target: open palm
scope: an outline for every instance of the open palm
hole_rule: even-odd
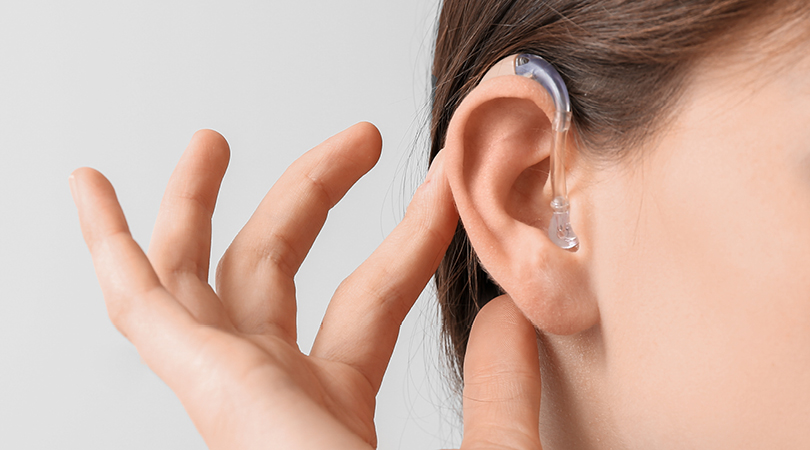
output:
[[[436,162],[426,182],[417,192],[403,221],[373,255],[336,289],[310,355],[302,354],[297,345],[294,277],[326,219],[328,211],[377,162],[382,140],[372,124],[359,124],[331,138],[297,160],[268,193],[250,220],[236,237],[218,266],[216,292],[207,284],[210,258],[211,218],[230,154],[225,139],[211,131],[197,132],[168,183],[147,257],[132,238],[111,185],[98,171],[79,168],[70,180],[84,233],[113,323],[136,347],[145,361],[177,394],[210,448],[347,448],[377,447],[374,427],[375,398],[397,338],[400,324],[438,265],[458,223],[448,184]],[[504,363],[507,370],[514,360],[530,369],[518,371],[522,381],[537,386],[516,397],[502,398],[486,373],[479,378],[488,382],[479,395],[466,396],[465,415],[471,403],[478,405],[479,417],[493,417],[499,404],[514,414],[514,402],[523,422],[536,426],[539,388],[533,329],[523,321],[520,330],[517,360],[513,355]],[[496,321],[516,322],[513,306],[491,315]],[[539,439],[521,440],[538,449]],[[485,384],[468,381],[474,391]],[[482,368],[493,363],[483,356]]]

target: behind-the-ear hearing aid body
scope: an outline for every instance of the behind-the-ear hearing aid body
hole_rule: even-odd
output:
[[[552,99],[556,110],[552,123],[552,147],[550,155],[550,180],[552,188],[552,198],[551,205],[553,212],[548,231],[550,239],[561,248],[571,250],[577,250],[579,245],[578,239],[571,226],[569,216],[569,204],[565,179],[565,167],[564,158],[567,134],[570,127],[571,117],[571,110],[568,92],[564,82],[554,67],[542,58],[531,54],[521,53],[502,60],[490,69],[481,81],[501,75],[519,75],[532,79],[537,82],[548,92]]]

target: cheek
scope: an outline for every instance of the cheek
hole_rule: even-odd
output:
[[[792,171],[801,182],[807,192],[810,193],[810,98],[808,101],[808,111],[804,122],[800,128],[801,132],[795,141],[794,145],[795,149],[793,153],[792,162],[791,166],[794,167]]]
[[[738,440],[766,436],[785,426],[787,435],[795,431],[795,417],[810,418],[810,314],[810,186],[798,175],[783,125],[774,124],[766,134],[756,123],[746,127],[746,117],[736,117],[734,131],[715,128],[702,134],[692,131],[683,139],[671,139],[648,160],[637,185],[640,193],[634,212],[637,217],[623,268],[616,276],[625,280],[612,303],[601,309],[618,402],[624,402],[627,423],[648,423],[650,429],[669,430],[674,443],[686,433],[702,443],[712,442],[721,447]]]

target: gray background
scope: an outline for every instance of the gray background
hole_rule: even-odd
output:
[[[210,127],[224,134],[231,144],[232,158],[214,219],[213,261],[217,261],[270,186],[296,157],[331,135],[362,119],[378,125],[385,141],[381,162],[336,206],[298,277],[302,349],[309,350],[327,301],[337,284],[368,256],[395,225],[424,170],[424,137],[430,53],[438,0],[382,1],[378,0],[261,2],[95,1],[4,1],[0,5],[0,338],[0,449],[106,448],[127,449],[198,449],[206,447],[173,394],[139,359],[135,349],[110,325],[70,197],[66,178],[73,169],[85,165],[100,169],[114,183],[136,240],[147,246],[163,189],[178,158],[195,130]],[[426,449],[451,446],[459,442],[453,407],[439,363],[435,305],[426,294],[408,318],[380,394],[377,421],[381,448]]]

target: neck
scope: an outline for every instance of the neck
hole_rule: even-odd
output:
[[[540,353],[542,381],[542,395],[540,419],[540,435],[544,450],[575,449],[579,450],[624,448],[614,431],[611,420],[610,407],[603,382],[606,370],[604,344],[599,324],[584,332],[568,336],[563,336],[540,333],[538,339]]]

